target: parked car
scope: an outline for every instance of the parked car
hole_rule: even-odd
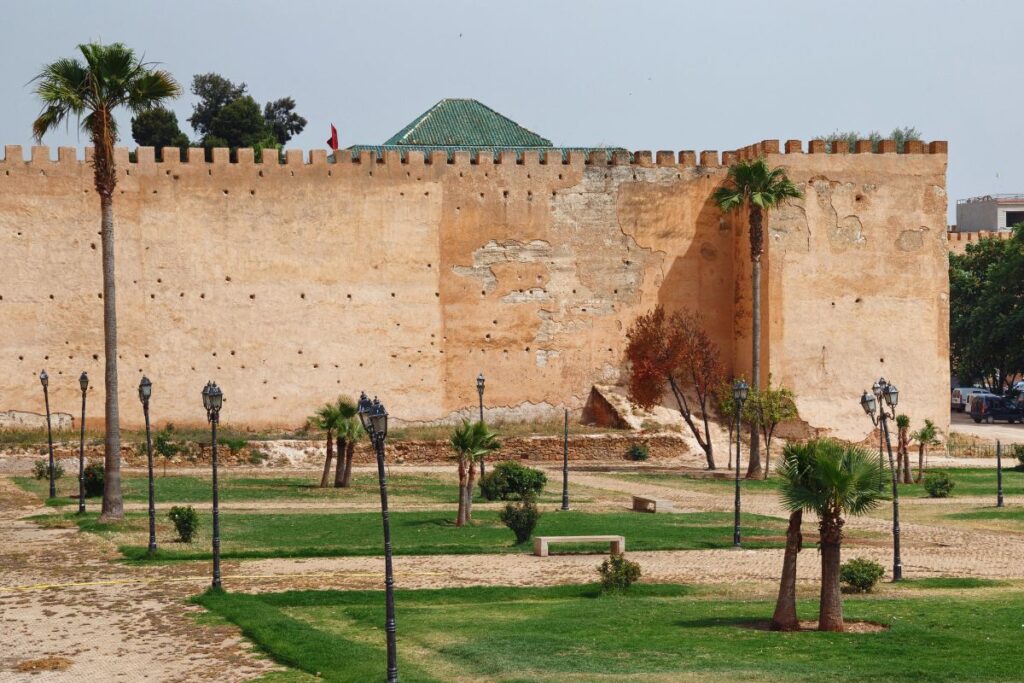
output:
[[[1012,424],[1019,422],[1024,422],[1024,410],[1016,402],[993,395],[976,394],[970,397],[969,407],[970,415],[975,423],[987,422],[992,423],[997,420],[1006,421]]]
[[[980,395],[996,396],[986,389],[977,387],[961,387],[953,390],[951,396],[951,409],[957,412],[965,412],[968,406],[970,397],[974,395]]]

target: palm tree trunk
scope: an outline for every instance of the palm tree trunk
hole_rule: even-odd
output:
[[[469,470],[465,496],[466,496],[466,501],[465,505],[466,513],[466,523],[472,523],[472,503],[476,474],[476,470],[471,463]]]
[[[826,534],[823,534],[820,546],[821,558],[821,587],[818,631],[824,631],[841,632],[845,630],[843,616],[840,583],[841,542],[825,541]]]
[[[345,466],[344,455],[346,448],[346,439],[339,435],[336,440],[336,452],[337,454],[335,466],[334,488],[338,488],[343,486]]]
[[[751,388],[755,391],[760,390],[761,386],[761,255],[754,259],[752,271],[753,291],[751,305],[752,309],[753,323],[751,358]],[[746,477],[751,478],[761,475],[761,436],[756,425],[751,425],[751,436],[750,459],[746,466]],[[754,228],[754,211],[751,210],[751,227]],[[758,212],[758,228],[760,231],[760,212]]]
[[[461,459],[458,466],[459,484],[459,491],[458,510],[456,524],[457,528],[465,525],[466,521],[465,501],[466,471],[465,463]]]
[[[354,440],[347,442],[346,447],[344,473],[342,483],[342,488],[347,488],[351,486],[352,467],[354,456],[354,451],[356,444]]]
[[[915,482],[918,483],[922,480],[924,471],[925,448],[925,444],[921,443],[919,446],[919,460],[917,474],[916,472]]]
[[[100,521],[119,520],[124,517],[120,470],[120,441],[118,395],[116,293],[112,195],[100,192],[101,210],[101,235],[104,313],[105,395],[105,442],[104,487]]]
[[[326,457],[322,475],[320,482],[320,487],[323,488],[328,486],[330,472],[333,455],[333,435],[331,430],[328,429],[326,443]]]
[[[796,608],[796,583],[798,554],[802,548],[802,536],[801,532],[802,512],[798,510],[790,514],[786,538],[786,545],[780,587],[774,614],[771,623],[771,629],[778,631],[792,631],[799,630],[799,623]]]

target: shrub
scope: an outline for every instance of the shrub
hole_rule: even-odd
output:
[[[636,444],[632,444],[628,449],[626,455],[627,459],[634,461],[646,461],[649,457],[649,447],[645,444],[640,443]]]
[[[638,563],[628,560],[622,554],[613,554],[602,562],[598,569],[601,579],[602,591],[607,592],[626,592],[632,584],[640,578],[641,570]]]
[[[231,455],[235,455],[248,444],[247,440],[240,438],[222,438],[218,441],[228,448]]]
[[[931,498],[941,498],[948,497],[955,485],[955,483],[946,472],[942,472],[927,474],[924,480],[924,487]]]
[[[173,506],[169,512],[168,516],[174,525],[181,541],[187,543],[191,542],[198,528],[198,516],[195,510],[192,506]]]
[[[33,469],[33,475],[36,480],[49,480],[49,472],[48,459],[39,459],[34,462]],[[54,479],[60,479],[64,474],[64,470],[59,461],[55,459],[54,464]]]
[[[83,473],[85,494],[88,497],[92,497],[101,496],[103,493],[105,472],[103,463],[93,463],[86,466]]]
[[[528,497],[538,495],[543,489],[547,482],[546,474],[541,471],[527,467],[512,461],[504,461],[496,464],[481,480],[480,486],[482,495],[488,500],[522,500]]]
[[[870,592],[885,573],[884,568],[878,563],[868,559],[854,558],[842,564],[840,570],[840,581],[858,592]]]
[[[266,453],[261,450],[257,449],[253,449],[250,453],[248,459],[249,463],[255,465],[260,465],[266,461],[269,457]]]
[[[522,500],[516,503],[508,503],[500,515],[501,520],[515,535],[517,545],[529,540],[539,520],[540,513],[532,496],[527,496]]]
[[[165,462],[176,455],[184,449],[172,441],[173,425],[168,424],[165,428],[156,433],[154,440],[154,449],[157,454],[164,458]]]
[[[1024,468],[1024,444],[1012,444],[1011,446],[1013,455],[1017,458],[1020,467]]]

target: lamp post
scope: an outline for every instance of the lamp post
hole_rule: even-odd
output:
[[[48,470],[49,484],[49,498],[56,498],[55,483],[55,469],[51,421],[48,397],[48,376],[44,368],[40,373],[39,377],[44,393],[44,397],[46,416],[48,440],[49,460]]]
[[[86,405],[86,398],[89,381],[87,374],[84,370],[79,377],[79,382],[82,394],[82,410],[80,430],[79,478],[79,501],[78,514],[84,514],[86,510],[85,505],[84,464],[84,448]]]
[[[733,395],[736,418],[736,455],[734,521],[734,527],[733,548],[741,548],[741,533],[740,510],[741,506],[740,477],[741,435],[741,416],[744,402],[748,399],[749,386],[741,378],[733,383]]]
[[[152,391],[151,381],[143,375],[138,388],[139,397],[143,407],[145,423],[148,472],[148,500],[149,532],[148,555],[153,556],[157,550],[155,530],[155,512],[154,489],[153,460],[149,408],[149,402]]]
[[[481,371],[476,380],[476,384],[479,401],[479,419],[482,424],[484,420],[483,405],[483,399],[485,384],[485,378]],[[480,462],[480,477],[482,482],[485,473],[484,459],[481,455]]]
[[[997,500],[996,507],[1004,507],[1004,502],[1002,478],[1001,447],[1001,442],[997,440],[996,452],[997,460]]]
[[[893,506],[893,583],[902,580],[902,566],[900,550],[900,531],[898,483],[888,426],[888,419],[895,419],[896,413],[895,409],[898,403],[898,388],[881,377],[873,386],[871,393],[865,391],[860,400],[861,407],[871,419],[873,424],[881,426],[881,430],[886,446],[891,474]]]
[[[212,587],[216,589],[221,589],[219,515],[218,482],[217,438],[217,426],[219,422],[219,414],[223,401],[223,391],[212,381],[207,383],[202,392],[203,401],[211,427],[212,496],[212,542],[213,570]]]
[[[381,503],[385,562],[387,665],[387,683],[397,683],[398,679],[393,567],[388,506],[387,485],[384,458],[384,449],[387,432],[388,413],[377,397],[371,402],[363,391],[358,402],[358,412],[363,428],[369,435],[376,454]],[[482,376],[479,385],[482,386]]]
[[[562,499],[561,510],[565,511],[569,511],[568,472],[568,437],[569,411],[565,408],[564,415],[563,454],[563,476]]]

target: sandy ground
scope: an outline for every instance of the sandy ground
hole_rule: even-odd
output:
[[[0,476],[0,629],[0,681],[245,681],[274,667],[252,653],[233,627],[195,625],[193,608],[185,600],[208,586],[209,564],[202,562],[143,567],[119,564],[110,542],[69,529],[44,530],[23,518],[53,511]],[[960,576],[1015,579],[1024,577],[1024,533],[941,522],[944,513],[991,502],[988,498],[956,498],[944,500],[912,499],[904,500],[903,559],[905,577]],[[599,555],[553,555],[545,559],[523,554],[398,557],[394,561],[399,588],[481,585],[543,585],[594,580]],[[296,588],[380,588],[383,569],[382,558],[272,559],[224,562],[225,588],[239,591],[272,591]],[[728,550],[629,552],[649,581],[759,586],[758,590],[770,592],[781,566],[782,550]],[[678,511],[733,510],[731,490],[689,490],[618,478],[608,473],[572,472],[573,491],[585,490],[591,497],[586,509],[625,509],[632,493],[671,499]],[[853,537],[844,551],[845,557],[867,557],[891,567],[890,528],[887,509],[847,523]],[[17,664],[47,656],[66,657],[72,664],[66,671],[18,673]],[[774,494],[744,494],[744,511],[784,517]],[[818,580],[818,556],[812,544],[801,555],[798,578],[809,592]],[[294,508],[336,509],[315,501],[296,503],[281,501],[272,503]],[[451,466],[419,466],[402,471],[451,471]],[[1007,499],[1008,505],[1024,505],[1024,497]],[[805,530],[812,533],[815,520],[806,518]]]

